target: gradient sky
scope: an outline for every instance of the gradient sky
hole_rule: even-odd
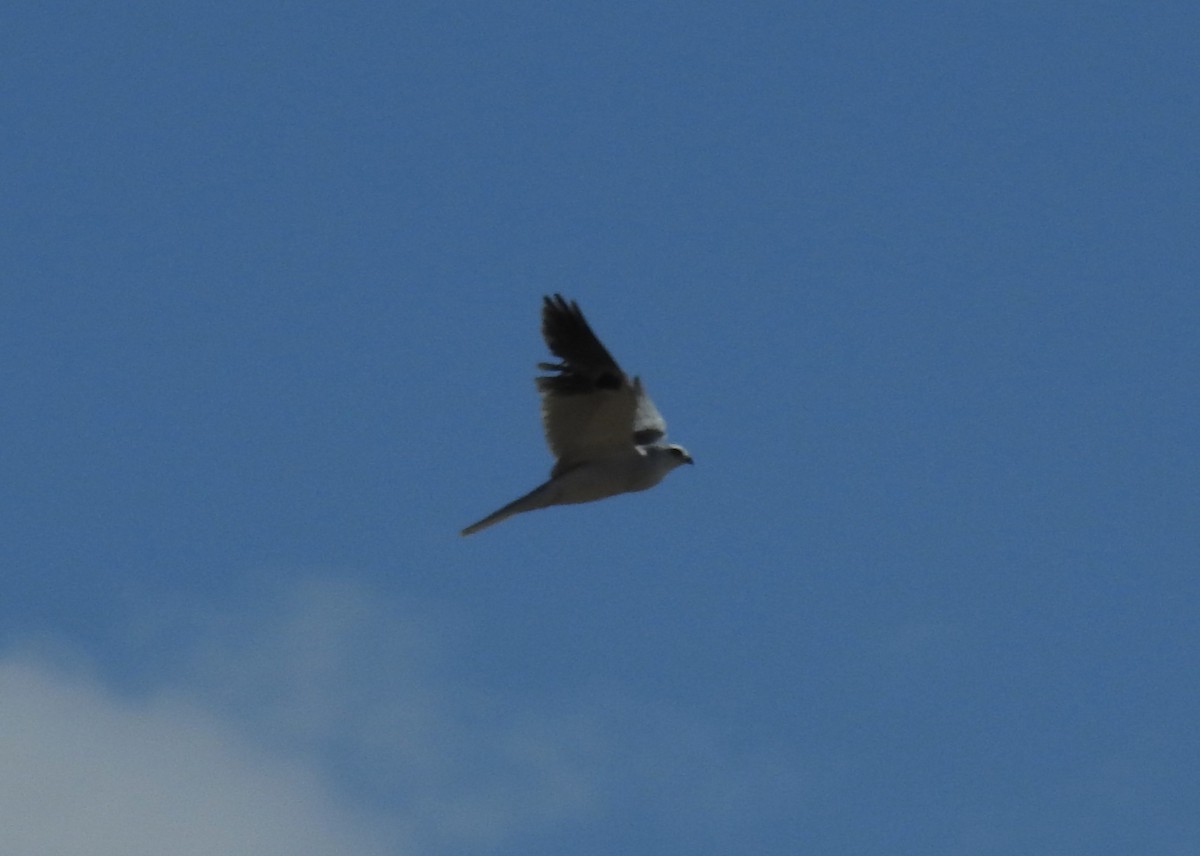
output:
[[[1200,853],[1200,462],[1200,14],[1193,3],[239,3],[25,4],[0,13],[0,582],[0,852],[22,856],[565,854],[892,854],[979,856]],[[574,297],[618,361],[639,375],[696,463],[647,493],[520,516],[466,540],[457,530],[542,481],[551,463],[540,436],[533,382],[541,295]]]

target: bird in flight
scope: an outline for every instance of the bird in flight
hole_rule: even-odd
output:
[[[546,441],[556,460],[547,482],[461,531],[467,536],[519,513],[556,505],[587,502],[654,487],[671,470],[694,461],[682,446],[662,443],[667,426],[637,377],[628,378],[593,332],[576,303],[557,294],[543,299],[542,333],[549,349],[561,362],[537,364],[540,370],[551,373],[535,378],[541,399],[541,415]]]

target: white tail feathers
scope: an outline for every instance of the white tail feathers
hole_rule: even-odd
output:
[[[544,507],[553,504],[552,492],[547,490],[551,483],[546,482],[523,496],[509,503],[486,517],[463,529],[460,534],[464,536],[470,535],[519,513]]]

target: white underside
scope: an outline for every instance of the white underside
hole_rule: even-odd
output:
[[[568,470],[464,530],[461,534],[468,535],[522,512],[557,505],[591,502],[619,494],[644,490],[657,484],[679,463],[661,449],[653,447],[633,447],[580,464]]]

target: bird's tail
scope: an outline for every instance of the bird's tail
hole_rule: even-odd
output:
[[[549,490],[551,482],[546,482],[523,496],[511,502],[484,518],[462,530],[460,534],[464,536],[470,535],[519,513],[545,507],[554,503],[553,491]]]

